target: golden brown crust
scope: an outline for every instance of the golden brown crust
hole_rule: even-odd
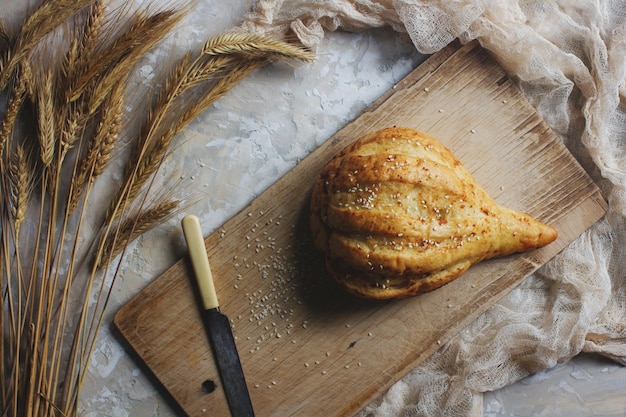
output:
[[[413,129],[394,127],[369,133],[339,153],[326,165],[314,187],[311,203],[311,227],[316,245],[325,256],[328,269],[337,281],[350,291],[369,298],[394,298],[411,296],[436,289],[459,276],[472,265],[486,259],[536,249],[556,240],[557,231],[524,213],[498,206],[474,180],[470,174],[449,150],[433,138]]]

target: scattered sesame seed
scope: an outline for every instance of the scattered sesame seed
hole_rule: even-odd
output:
[[[475,129],[471,129],[471,131],[470,131],[472,134],[477,132],[476,131]]]
[[[321,372],[323,376],[324,375],[328,373],[326,372],[328,371],[324,370]]]
[[[430,91],[429,87],[425,87],[424,90],[426,92]]]

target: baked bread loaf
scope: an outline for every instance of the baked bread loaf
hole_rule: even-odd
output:
[[[407,297],[434,290],[458,277],[472,265],[486,259],[540,248],[557,239],[557,231],[527,214],[499,206],[475,181],[471,175],[449,150],[432,137],[410,128],[393,127],[369,133],[336,155],[324,168],[313,189],[310,222],[315,244],[324,255],[329,272],[345,289],[364,297],[380,299]]]

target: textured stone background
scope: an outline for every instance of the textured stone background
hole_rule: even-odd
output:
[[[407,38],[390,30],[375,30],[364,33],[352,34],[340,32],[329,34],[318,48],[318,58],[316,63],[292,67],[279,63],[266,67],[245,80],[189,126],[178,138],[178,146],[158,175],[157,188],[172,190],[173,195],[187,200],[188,204],[183,213],[139,239],[129,250],[120,276],[113,289],[106,321],[91,361],[89,374],[80,400],[81,414],[86,417],[167,416],[174,414],[153,383],[116,339],[110,324],[115,312],[135,294],[180,258],[184,248],[179,222],[183,214],[194,213],[200,218],[205,236],[248,204],[257,195],[279,178],[420,63],[425,58],[417,54]],[[484,403],[485,416],[626,416],[626,369],[612,362],[594,356],[580,356],[568,363],[543,372],[485,396]],[[197,0],[184,24],[177,29],[164,47],[152,53],[139,65],[134,81],[138,88],[146,86],[173,57],[195,48],[208,38],[238,24],[251,1]],[[19,19],[25,3],[20,0],[2,0],[1,15]],[[144,1],[154,7],[164,4],[174,4],[172,0]]]

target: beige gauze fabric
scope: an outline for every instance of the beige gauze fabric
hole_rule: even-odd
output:
[[[505,1],[493,0],[370,1],[366,0],[306,1],[265,0],[255,4],[255,9],[242,26],[243,30],[266,33],[293,31],[305,45],[316,46],[327,31],[360,31],[370,28],[388,26],[399,32],[407,32],[419,53],[434,53],[458,37],[463,43],[476,39],[494,55],[530,101],[601,187],[609,202],[609,210],[604,218],[427,360],[397,383],[379,400],[367,407],[359,416],[466,416],[482,414],[482,392],[503,387],[524,377],[568,360],[581,352],[597,352],[626,365],[626,80],[626,0]]]

